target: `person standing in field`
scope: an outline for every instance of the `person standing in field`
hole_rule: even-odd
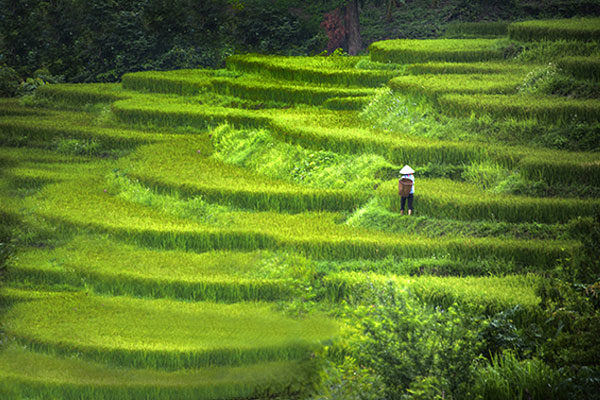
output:
[[[413,211],[414,185],[414,170],[406,164],[400,171],[401,176],[399,180],[399,194],[401,197],[401,207],[400,214],[404,215],[406,203],[408,203],[408,215],[412,215]]]

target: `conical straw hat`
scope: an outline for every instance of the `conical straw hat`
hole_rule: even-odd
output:
[[[415,172],[410,166],[406,165],[400,170],[400,174],[406,175],[409,174],[413,174]]]

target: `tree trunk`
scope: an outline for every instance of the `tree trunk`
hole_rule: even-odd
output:
[[[356,55],[361,50],[362,44],[359,27],[359,9],[358,0],[349,0],[344,8],[344,22],[346,30],[346,37],[348,49],[348,53],[351,55]]]

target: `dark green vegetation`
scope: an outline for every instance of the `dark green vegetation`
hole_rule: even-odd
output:
[[[29,92],[44,82],[116,82],[127,72],[189,68],[223,67],[226,57],[237,53],[256,52],[264,54],[299,55],[313,55],[341,48],[352,53],[364,51],[373,41],[396,38],[475,37],[506,35],[509,21],[600,15],[600,6],[596,0],[383,0],[325,0],[313,1],[291,0],[175,0],[171,1],[159,0],[30,0],[26,1],[0,0],[0,95]],[[477,24],[483,21],[498,21],[491,24]],[[358,13],[350,14],[357,6]],[[356,40],[349,39],[360,33]]]
[[[0,343],[0,396],[10,399],[276,399],[562,399],[599,397],[599,320],[600,158],[598,151],[597,42],[585,23],[572,22],[589,36],[566,37],[550,22],[544,29],[554,40],[513,41],[489,36],[515,32],[513,26],[456,26],[454,39],[373,43],[371,56],[294,57],[250,55],[229,57],[226,69],[129,72],[116,84],[57,84],[40,86],[33,95],[0,101],[0,266],[2,273]],[[406,163],[416,169],[416,215],[400,216],[397,189],[398,170]]]

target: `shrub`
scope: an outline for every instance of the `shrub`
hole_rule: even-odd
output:
[[[412,395],[416,398],[428,398],[426,393],[445,393],[450,396],[457,396],[464,392],[471,381],[469,367],[478,352],[477,329],[467,317],[463,317],[455,307],[444,309],[433,309],[418,303],[405,294],[396,290],[391,285],[383,288],[368,301],[369,306],[358,308],[354,315],[353,323],[357,325],[357,331],[351,339],[355,356],[360,364],[372,369],[380,377],[385,386],[386,398],[399,399]]]
[[[18,92],[19,86],[22,81],[18,73],[12,68],[4,65],[0,65],[0,97],[11,97],[15,96]]]

